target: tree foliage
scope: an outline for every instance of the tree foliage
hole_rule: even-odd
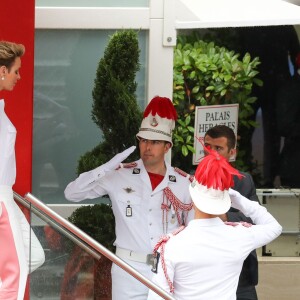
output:
[[[90,170],[104,163],[117,154],[130,146],[136,144],[135,135],[138,131],[142,116],[136,100],[136,87],[135,76],[140,67],[139,60],[140,49],[138,43],[137,32],[133,30],[121,30],[115,32],[110,38],[109,42],[105,50],[104,55],[100,60],[98,66],[92,94],[93,98],[92,119],[99,128],[103,138],[101,143],[80,158],[77,171],[79,173]]]

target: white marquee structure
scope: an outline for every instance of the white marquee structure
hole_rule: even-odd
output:
[[[296,0],[288,2],[281,0],[253,0],[249,1],[243,0],[149,0],[149,7],[143,7],[36,7],[36,29],[114,29],[127,28],[149,30],[148,63],[148,70],[147,95],[149,99],[158,94],[165,95],[172,98],[173,69],[173,48],[176,43],[176,33],[178,29],[225,27],[256,26],[294,24],[300,24],[300,9]]]

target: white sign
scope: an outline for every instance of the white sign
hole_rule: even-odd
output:
[[[225,125],[229,127],[234,131],[237,137],[238,120],[238,116],[239,104],[226,104],[224,105],[200,106],[195,107],[195,132],[194,147],[196,152],[193,156],[193,164],[197,165],[204,156],[204,152],[203,147],[199,140],[200,139],[203,143],[204,136],[208,129],[217,125]]]

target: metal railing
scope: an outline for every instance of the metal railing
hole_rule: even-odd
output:
[[[143,284],[156,293],[164,299],[171,300],[176,300],[171,295],[161,288],[155,284],[150,280],[141,274],[135,269],[128,264],[106,248],[70,222],[62,217],[51,209],[45,204],[33,195],[31,193],[27,193],[24,198],[14,192],[14,198],[23,205],[31,210],[35,214],[42,219],[50,224],[70,239],[79,246],[85,250],[90,254],[97,260],[101,257],[100,253],[101,254],[108,258],[111,261],[138,280]]]
[[[294,224],[294,229],[287,229],[283,226],[283,228],[281,235],[294,235],[299,236],[300,232],[300,189],[293,188],[287,189],[277,189],[273,188],[271,189],[258,189],[256,190],[257,196],[261,198],[260,199],[262,205],[270,205],[270,203],[274,204],[273,205],[277,202],[281,201],[282,198],[286,199],[290,199],[296,200],[293,202],[295,202],[292,208],[293,208],[293,213],[297,213],[297,221],[299,222]],[[274,214],[278,215],[279,211],[278,212],[279,207],[277,207],[277,211],[271,211],[272,214]],[[283,225],[282,222],[289,221],[285,219],[283,219],[285,220],[277,220]],[[272,210],[272,207],[268,207],[268,210]],[[298,200],[298,204],[296,206],[296,204]],[[272,199],[272,202],[269,201]]]

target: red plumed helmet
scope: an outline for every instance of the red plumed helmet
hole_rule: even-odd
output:
[[[137,137],[138,137],[150,140],[161,140],[169,142],[172,144],[172,132],[175,127],[175,122],[177,119],[177,113],[174,106],[172,102],[169,98],[165,97],[155,96],[150,102],[147,106],[145,110],[143,115],[143,119]]]
[[[205,148],[206,155],[200,162],[196,170],[194,180],[190,186],[190,193],[193,201],[197,208],[202,211],[209,214],[218,215],[226,213],[229,209],[231,205],[231,202],[228,191],[234,184],[233,177],[235,175],[241,178],[242,176],[239,171],[232,167],[227,160],[214,150],[212,150]]]
[[[157,115],[163,118],[166,118],[172,120],[177,120],[177,113],[174,106],[172,102],[169,98],[156,96],[151,101],[146,108],[143,115],[144,118],[149,116],[150,114],[153,116]]]

